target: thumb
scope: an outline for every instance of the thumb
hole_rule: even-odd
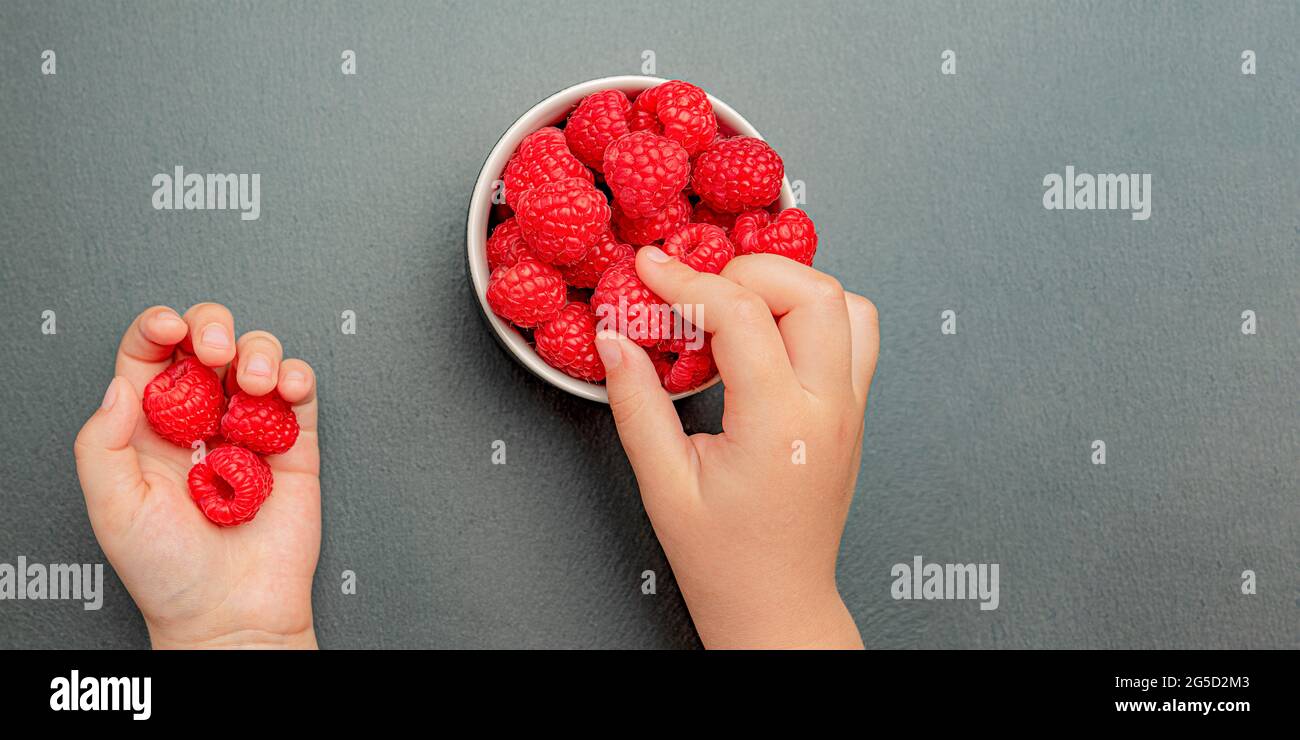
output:
[[[611,409],[620,439],[635,473],[644,499],[680,489],[688,482],[693,449],[682,428],[681,423],[668,393],[662,386],[652,361],[644,350],[617,332],[601,331],[596,338],[596,349],[606,369],[606,382]]]
[[[113,528],[126,523],[148,490],[142,476],[136,451],[130,443],[141,412],[140,401],[132,385],[125,377],[117,376],[109,385],[101,406],[84,425],[77,436],[74,447],[77,469],[92,524],[97,530],[102,526]]]

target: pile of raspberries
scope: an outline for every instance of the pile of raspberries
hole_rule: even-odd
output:
[[[723,135],[706,92],[691,83],[675,80],[652,87],[631,99],[621,90],[604,90],[585,97],[561,125],[542,128],[523,139],[502,173],[505,201],[485,247],[490,271],[486,298],[493,312],[525,332],[543,361],[573,377],[597,384],[605,379],[605,370],[593,346],[598,327],[621,332],[648,351],[665,388],[673,393],[691,390],[712,378],[715,370],[708,343],[692,348],[673,334],[673,310],[640,280],[633,265],[636,249],[653,244],[696,270],[717,273],[736,255],[772,252],[811,266],[818,240],[812,220],[800,209],[775,210],[785,174],[781,157],[760,138]]]
[[[238,390],[227,399],[222,383],[215,372],[191,356],[173,364],[153,378],[146,386],[142,395],[142,405],[148,424],[162,439],[186,449],[203,440],[208,452],[189,472],[187,482],[192,499],[209,520],[220,526],[234,526],[252,520],[272,491],[273,479],[271,468],[260,456],[282,454],[292,448],[299,434],[299,425],[292,407],[275,393],[255,397]]]

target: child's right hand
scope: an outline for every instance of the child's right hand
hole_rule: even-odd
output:
[[[154,647],[316,647],[310,597],[320,544],[320,496],[315,375],[306,362],[282,357],[280,341],[265,331],[247,332],[236,343],[232,315],[224,306],[203,302],[180,316],[162,305],[143,311],[126,331],[117,354],[115,375],[100,407],[84,425],[75,442],[77,468],[93,530],[110,562],[142,612]],[[254,520],[231,529],[213,525],[192,501],[186,480],[194,452],[161,439],[146,423],[140,396],[150,380],[175,360],[190,354],[245,392],[258,397],[274,390],[294,408],[301,434],[290,451],[266,458],[274,477],[274,490]]]
[[[675,574],[701,639],[707,647],[862,647],[861,637],[839,594],[834,577],[837,554],[858,471],[867,396],[877,359],[879,340],[876,309],[866,298],[844,292],[832,277],[774,254],[734,257],[720,275],[698,273],[652,246],[637,253],[637,270],[643,281],[669,304],[703,306],[702,329],[712,333],[712,352],[725,386],[722,435],[686,434],[646,352],[619,334],[601,333],[596,345],[606,368],[610,402],[619,433],[636,475],[646,509]]]

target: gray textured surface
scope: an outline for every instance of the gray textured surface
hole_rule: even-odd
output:
[[[697,643],[604,408],[562,396],[512,364],[475,318],[462,263],[464,208],[481,160],[500,133],[532,102],[573,81],[639,70],[641,49],[656,50],[660,75],[691,78],[742,111],[783,153],[791,177],[805,180],[822,241],[818,264],[879,304],[883,337],[859,489],[844,539],[839,582],[869,647],[1289,647],[1297,646],[1298,480],[1300,165],[1300,12],[1293,3],[858,5],[646,3],[581,10],[577,5],[6,3],[0,9],[0,268],[0,378],[0,561],[100,562],[71,463],[71,440],[108,383],[117,338],[135,313],[153,303],[227,302],[240,329],[267,328],[318,369],[323,403],[324,536],[314,602],[324,647],[527,646],[691,646]],[[0,647],[146,646],[144,625],[114,576],[100,613],[66,602],[0,602]],[[1154,215],[1144,224],[1117,213],[1047,212],[1040,206],[1042,177],[1065,167],[1154,173]],[[164,214],[150,209],[151,177],[180,163],[193,171],[261,172],[262,219],[250,223],[227,213]],[[1001,608],[981,613],[972,602],[892,602],[888,569],[918,553],[930,560],[1001,563]],[[716,427],[719,390],[680,405],[692,430]],[[662,574],[659,596],[641,596],[637,574],[648,567]],[[1100,437],[1110,446],[1105,468],[1088,464],[1088,443]],[[940,336],[939,312],[958,310],[959,335]],[[491,440],[508,441],[509,465],[489,465]],[[1240,335],[1241,310],[1258,311],[1260,335]],[[957,51],[958,76],[939,76],[942,49]],[[1240,50],[1257,51],[1259,75],[1240,75]],[[1240,572],[1259,573],[1259,595],[1239,595]],[[357,50],[359,75],[340,75],[339,53]],[[357,336],[338,333],[341,310],[358,311]],[[44,48],[57,50],[58,76],[38,74]],[[358,571],[359,595],[339,594],[342,570]],[[58,311],[58,336],[39,333],[42,310]]]

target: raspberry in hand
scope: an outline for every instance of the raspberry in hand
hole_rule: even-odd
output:
[[[174,363],[158,374],[146,385],[143,392],[142,405],[146,420],[159,436],[177,446],[188,447],[194,442],[209,439],[218,432],[225,400],[220,380],[212,369],[203,365],[197,358],[189,357]]]
[[[221,420],[221,434],[229,443],[241,446],[255,453],[263,455],[276,455],[285,453],[292,448],[299,434],[299,426],[292,408],[273,391],[268,395],[254,396],[239,391],[230,398],[227,411]]]
[[[210,451],[203,460],[192,467],[187,477],[188,487],[192,498],[206,517],[219,526],[230,527],[252,520],[272,491],[273,475],[269,466],[252,451],[232,445],[222,445]]]

